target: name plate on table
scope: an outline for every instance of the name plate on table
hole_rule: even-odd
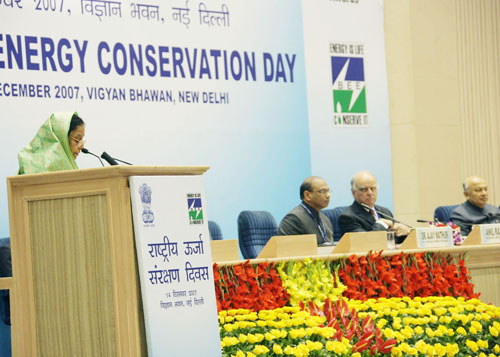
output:
[[[307,234],[303,235],[273,236],[270,239],[256,258],[277,258],[282,257],[305,256],[310,256],[317,255],[318,253],[317,243],[315,234]]]
[[[484,244],[500,244],[500,224],[484,224],[479,226],[480,227],[481,237],[481,243]]]
[[[417,244],[419,248],[429,248],[449,246],[454,246],[451,227],[431,227],[427,228],[416,228]]]

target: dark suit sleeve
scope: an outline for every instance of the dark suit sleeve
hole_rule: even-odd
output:
[[[345,214],[341,214],[338,219],[339,226],[341,233],[356,232],[365,232],[366,230],[354,216]]]
[[[465,219],[467,218],[463,216],[459,210],[460,206],[458,208],[453,211],[450,215],[450,220],[455,224],[460,227],[461,235],[466,236],[469,234],[472,228],[472,224]]]
[[[280,223],[278,231],[278,235],[297,235],[304,234],[304,229],[303,225],[301,221],[296,215],[292,214],[287,214],[282,220]]]
[[[342,233],[355,232],[378,231],[385,231],[386,229],[384,226],[376,222],[372,223],[362,217],[351,211],[343,213],[339,216],[339,228]],[[383,213],[388,214],[392,216],[391,212],[387,210],[383,210]]]

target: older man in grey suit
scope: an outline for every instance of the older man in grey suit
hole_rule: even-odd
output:
[[[326,182],[321,177],[312,176],[305,179],[300,188],[300,197],[302,201],[299,205],[290,211],[281,221],[278,231],[278,235],[289,235],[312,234],[316,234],[318,246],[325,243],[333,242],[333,230],[331,222],[326,216],[320,213],[322,209],[327,207],[331,196],[331,192]]]
[[[456,224],[461,228],[461,234],[466,237],[470,232],[473,225],[493,223],[500,223],[500,209],[497,207],[487,203],[488,201],[488,186],[486,182],[483,178],[476,176],[468,177],[463,185],[466,201],[455,209],[450,216],[450,220]]]
[[[393,215],[389,209],[374,204],[377,200],[378,190],[378,185],[375,177],[371,172],[365,171],[360,171],[354,175],[351,181],[351,191],[355,202],[339,215],[339,227],[342,234],[350,232],[387,231],[394,231],[397,243],[401,243],[406,237],[410,228],[391,219]]]

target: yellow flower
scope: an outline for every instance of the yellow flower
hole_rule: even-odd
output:
[[[396,346],[391,349],[391,356],[394,357],[399,357],[403,356],[403,354],[401,348],[398,346]]]
[[[393,330],[389,328],[385,328],[383,331],[384,336],[388,339],[390,338],[394,338],[395,336]]]
[[[419,340],[415,345],[415,346],[420,353],[425,353],[427,348],[427,345],[423,340]]]
[[[257,338],[256,336],[252,334],[248,334],[247,337],[247,341],[252,344],[254,344],[258,342]]]
[[[477,344],[480,348],[484,348],[487,349],[489,344],[487,340],[483,340],[479,339],[477,342]]]
[[[293,347],[289,345],[287,345],[284,350],[284,353],[287,355],[292,355],[293,353]]]
[[[317,341],[315,342],[308,340],[306,342],[306,346],[309,351],[320,350],[324,347],[323,346],[322,343]]]
[[[489,326],[489,331],[492,336],[497,337],[498,337],[499,333],[499,331],[493,326]]]
[[[401,343],[400,346],[403,352],[407,355],[418,355],[418,350],[415,348],[410,346],[406,343]]]
[[[274,344],[273,347],[273,351],[275,354],[279,354],[279,355],[283,354],[283,351],[281,346],[277,344]]]
[[[436,353],[438,356],[442,356],[446,355],[447,351],[446,352],[446,347],[440,344],[441,343],[438,343],[434,344],[434,349]]]
[[[479,348],[478,347],[477,343],[473,341],[469,340],[466,341],[466,346],[470,348],[473,352],[477,352]]]
[[[247,336],[243,334],[239,334],[239,340],[241,343],[245,343],[247,340]]]
[[[258,320],[257,322],[257,326],[262,327],[263,327],[267,326],[267,322],[262,320]]]
[[[256,355],[265,354],[270,351],[269,350],[266,346],[262,345],[256,345],[254,348],[253,353]]]
[[[413,329],[409,326],[406,326],[405,328],[401,330],[401,332],[406,339],[410,339],[413,335],[414,333]]]
[[[482,331],[482,327],[481,323],[480,323],[476,321],[472,321],[471,324],[471,326],[475,328],[476,330],[480,332]]]
[[[345,343],[333,340],[328,340],[325,346],[326,350],[331,351],[339,355],[341,355],[348,352],[348,348]]]
[[[245,357],[245,353],[243,351],[239,350],[236,354],[236,357]]]
[[[456,331],[457,333],[461,335],[466,336],[467,334],[466,330],[462,327],[458,327]]]
[[[383,318],[382,318],[377,321],[376,326],[380,329],[381,329],[387,324],[387,320]]]
[[[446,347],[446,351],[448,356],[452,356],[456,355],[459,351],[459,348],[457,343],[451,344],[447,343]]]
[[[394,321],[392,325],[393,329],[396,330],[400,330],[402,326],[400,321]]]
[[[497,343],[494,347],[494,352],[498,354],[500,353],[500,347]]]
[[[433,338],[435,335],[434,331],[430,328],[428,326],[425,330],[426,335],[431,338]]]

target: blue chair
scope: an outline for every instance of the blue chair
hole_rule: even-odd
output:
[[[211,221],[209,220],[208,222],[208,226],[211,240],[221,240],[223,239],[222,232],[220,227],[215,221]]]
[[[339,241],[341,237],[341,232],[338,223],[338,218],[341,213],[346,209],[349,207],[347,206],[340,206],[332,209],[324,209],[320,212],[322,213],[330,219],[333,229],[333,238],[335,242]]]
[[[11,338],[10,315],[9,292],[8,290],[0,290],[0,357],[11,357]],[[11,276],[11,263],[7,260],[10,259],[10,254],[2,254],[2,258],[0,262],[2,265],[0,268],[0,277],[7,277]],[[0,247],[3,251],[6,247],[10,247],[10,238],[0,238]],[[2,252],[3,253],[10,253],[10,249]]]
[[[450,216],[454,209],[458,207],[460,205],[449,205],[445,206],[440,206],[435,209],[434,214],[434,219],[444,223],[446,223],[450,221]]]
[[[274,218],[268,211],[242,211],[239,215],[237,220],[238,226],[238,232],[239,246],[244,259],[255,259],[271,237],[277,235],[278,228]]]

